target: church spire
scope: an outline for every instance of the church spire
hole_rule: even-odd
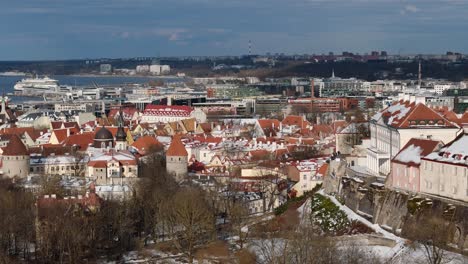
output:
[[[334,67],[332,70],[332,74],[331,78],[335,78]]]

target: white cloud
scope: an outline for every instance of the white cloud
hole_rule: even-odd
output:
[[[416,13],[421,11],[422,10],[417,7],[418,6],[412,5],[406,5],[400,12],[401,15],[405,15],[407,13]]]

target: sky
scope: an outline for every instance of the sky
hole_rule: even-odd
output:
[[[141,56],[188,56],[239,55],[248,54],[250,39],[253,54],[275,53],[298,54],[316,54],[346,51],[364,53],[374,50],[386,50],[392,54],[443,53],[450,51],[468,53],[468,0],[263,0],[0,0],[0,60],[26,60],[136,57]]]

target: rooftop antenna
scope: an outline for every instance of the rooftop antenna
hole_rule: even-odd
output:
[[[418,86],[419,90],[421,88],[422,74],[421,66],[421,62],[419,59],[418,74]]]

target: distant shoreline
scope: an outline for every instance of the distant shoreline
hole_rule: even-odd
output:
[[[155,76],[149,75],[148,76],[144,75],[129,75],[115,74],[117,75],[111,74],[113,75],[106,74],[100,75],[102,74],[69,74],[67,75],[59,75],[61,76],[80,77],[116,77],[120,78],[124,77],[133,78],[150,78],[155,79],[174,78],[185,78],[174,75]]]

